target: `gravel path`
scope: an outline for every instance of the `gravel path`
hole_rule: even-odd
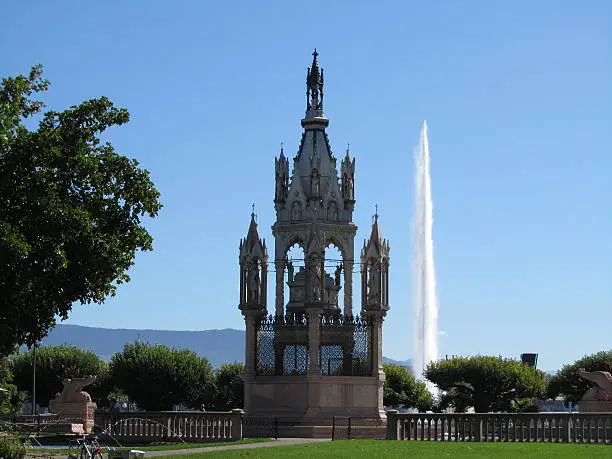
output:
[[[281,439],[263,442],[221,446],[196,448],[177,450],[155,451],[148,451],[145,453],[145,457],[159,457],[172,455],[207,452],[225,450],[250,449],[255,448],[270,447],[294,445],[307,443],[331,441],[330,439],[293,438],[281,438]]]

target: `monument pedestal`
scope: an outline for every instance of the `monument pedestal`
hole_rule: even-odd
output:
[[[95,381],[96,377],[87,377],[81,378],[66,379],[63,381],[64,387],[62,392],[56,395],[54,399],[50,400],[49,407],[50,412],[57,415],[59,421],[65,421],[67,425],[71,425],[71,430],[78,429],[77,423],[81,424],[83,433],[91,433],[94,425],[94,416],[97,405],[91,399],[90,395],[81,389]]]

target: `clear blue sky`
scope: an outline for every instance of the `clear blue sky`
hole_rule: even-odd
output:
[[[577,358],[612,346],[612,141],[612,2],[605,0],[584,2],[553,0],[500,2],[467,0],[463,1],[304,2],[154,1],[57,2],[41,1],[4,2],[0,32],[0,76],[24,72],[41,62],[52,85],[45,99],[49,108],[60,109],[103,94],[132,113],[131,123],[108,133],[119,152],[138,159],[150,171],[166,205],[157,219],[147,224],[155,239],[155,252],[138,255],[131,281],[103,306],[76,307],[68,323],[109,327],[176,329],[243,328],[238,308],[238,242],[248,229],[251,201],[256,203],[261,232],[272,247],[274,160],[281,141],[292,156],[298,148],[305,97],[305,73],[315,46],[326,75],[325,109],[330,121],[329,136],[338,157],[348,141],[357,160],[357,247],[368,234],[375,202],[379,204],[383,234],[392,242],[391,309],[384,332],[384,355],[398,359],[411,358],[411,263],[410,224],[413,207],[413,155],[423,118],[429,120],[431,153],[442,354],[491,354],[518,357],[521,352],[539,352],[541,368],[554,369]]]

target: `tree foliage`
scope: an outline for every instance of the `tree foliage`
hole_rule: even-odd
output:
[[[100,392],[107,370],[106,365],[95,353],[72,346],[65,346],[44,346],[36,349],[36,399],[39,405],[48,406],[50,399],[63,390],[63,380],[69,378],[85,377],[89,375],[96,376],[100,379],[84,390],[92,395],[92,400],[98,402],[103,396]],[[12,358],[15,383],[20,391],[25,391],[31,394],[33,378],[34,348]]]
[[[45,336],[57,316],[66,319],[74,303],[102,303],[107,296],[115,294],[117,284],[129,281],[127,270],[132,266],[137,250],[152,250],[152,238],[141,223],[141,216],[156,216],[161,207],[158,193],[145,170],[138,167],[138,162],[117,154],[110,143],[102,143],[100,137],[108,128],[128,123],[129,115],[125,109],[118,109],[105,97],[86,101],[63,111],[49,111],[41,115],[36,129],[28,129],[25,123],[34,124],[30,118],[42,112],[43,103],[32,99],[32,95],[46,90],[49,83],[43,79],[41,66],[37,66],[27,75],[4,78],[0,84],[0,331],[0,355],[9,355],[21,344],[32,345]]]
[[[220,411],[228,411],[237,408],[244,408],[244,382],[243,378],[244,370],[244,365],[241,363],[232,363],[222,365],[214,371],[214,394],[212,402],[212,409]]]
[[[0,358],[0,388],[3,389],[0,393],[0,414],[8,414],[17,412],[21,404],[21,400],[16,385],[14,384],[14,380],[12,368],[12,365],[8,358]]]
[[[199,408],[203,405],[209,405],[212,397],[214,380],[211,366],[207,359],[197,356],[193,351],[172,349],[162,345],[153,345],[137,341],[134,343],[126,344],[123,351],[114,355],[111,360],[110,365],[112,382],[115,387],[122,389],[125,394],[140,407],[147,410],[170,410],[175,405],[181,404],[193,408]]]
[[[578,375],[578,369],[582,368],[588,371],[606,371],[612,373],[612,350],[608,350],[599,352],[595,354],[583,357],[572,364],[564,365],[562,369],[558,371],[556,375],[552,376],[549,381],[547,391],[548,398],[555,398],[560,395],[564,396],[566,404],[578,402],[591,386],[592,384]]]
[[[544,372],[516,360],[487,356],[475,356],[471,357],[454,357],[448,360],[442,360],[430,363],[425,372],[427,379],[437,385],[442,391],[457,392],[462,395],[459,400],[463,405],[472,406],[476,412],[488,412],[511,411],[512,402],[531,397],[540,397],[545,393],[546,384]]]
[[[412,374],[403,367],[391,364],[384,364],[383,367],[386,378],[384,385],[383,403],[386,407],[401,408],[416,408],[420,411],[427,411],[433,404],[433,397],[427,389],[425,383],[416,380]]]

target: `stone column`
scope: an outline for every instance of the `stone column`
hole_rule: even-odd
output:
[[[243,435],[242,428],[242,420],[244,413],[243,409],[233,409],[231,413],[231,441],[237,441],[242,440]]]
[[[275,262],[276,278],[276,292],[275,315],[280,316],[284,315],[284,280],[285,262],[284,258],[277,258]]]
[[[372,311],[367,314],[368,322],[368,326],[370,330],[371,347],[370,348],[371,356],[370,361],[372,366],[371,371],[372,376],[378,376],[383,372],[382,367],[382,334],[383,312]]]
[[[353,261],[349,262],[343,262],[344,266],[344,315],[353,316],[353,307],[352,303],[353,293]]]
[[[257,316],[253,311],[244,311],[245,329],[245,377],[255,376],[256,372],[256,338],[257,340],[255,325],[255,320]]]
[[[318,307],[311,307],[307,309],[308,319],[308,342],[309,362],[308,375],[321,375],[319,355],[320,351],[320,317],[322,309]]]
[[[390,410],[386,412],[387,418],[387,429],[386,440],[396,440],[400,439],[399,432],[399,424],[398,420],[399,410]]]

